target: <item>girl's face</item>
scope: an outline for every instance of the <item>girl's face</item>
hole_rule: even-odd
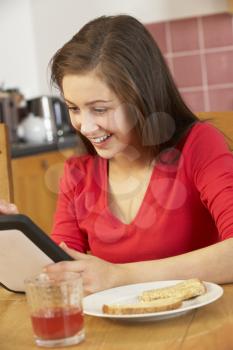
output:
[[[63,77],[62,86],[65,101],[69,110],[72,125],[90,141],[99,155],[104,158],[108,159],[113,158],[119,155],[131,156],[135,157],[135,150],[138,154],[138,143],[133,123],[127,117],[124,106],[114,92],[109,89],[105,82],[98,77],[94,71],[83,75],[70,74]]]

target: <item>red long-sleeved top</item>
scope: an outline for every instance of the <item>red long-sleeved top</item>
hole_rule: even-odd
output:
[[[55,242],[59,243],[63,241],[71,248],[84,252],[90,250],[95,255],[110,262],[121,263],[164,258],[181,254],[204,247],[233,236],[233,155],[229,150],[222,134],[208,123],[198,123],[194,125],[180,148],[172,149],[163,153],[155,164],[144,199],[134,220],[129,224],[125,224],[112,214],[108,206],[107,192],[108,188],[108,161],[98,156],[86,155],[69,159],[66,163],[63,177],[60,184],[60,190],[52,235]]]

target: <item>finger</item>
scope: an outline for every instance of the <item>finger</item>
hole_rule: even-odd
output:
[[[18,210],[15,204],[7,202],[7,201],[1,199],[0,202],[0,212],[4,214],[18,214]]]
[[[19,213],[18,210],[17,206],[15,204],[11,203],[9,205],[9,209],[11,214],[18,214]]]
[[[75,250],[68,247],[65,243],[66,242],[61,242],[59,245],[65,252],[76,260],[79,260],[84,259],[84,261],[87,257],[87,255],[83,253],[78,252]]]
[[[63,282],[64,280],[64,274],[69,273],[71,272],[64,271],[66,272],[62,272],[46,271],[46,273],[50,280],[53,280],[59,282],[59,281]],[[71,273],[74,274],[78,277],[82,277],[82,274],[81,273],[73,272]]]
[[[9,203],[4,200],[1,199],[0,202],[0,212],[4,214],[6,214],[8,210],[8,207]]]
[[[85,265],[84,261],[63,261],[61,262],[60,262],[48,265],[43,268],[43,271],[46,272],[68,272],[66,271],[73,272],[82,273],[85,269]]]
[[[15,204],[11,203],[8,202],[4,200],[0,200],[0,210],[3,212],[7,214],[8,213],[15,213],[13,214],[18,213],[18,210]]]

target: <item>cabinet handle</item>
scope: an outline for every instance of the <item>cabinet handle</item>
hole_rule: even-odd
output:
[[[43,170],[47,170],[49,168],[49,164],[48,160],[44,159],[41,161],[41,166]]]

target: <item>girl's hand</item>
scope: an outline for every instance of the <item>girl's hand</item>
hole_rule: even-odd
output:
[[[2,199],[0,199],[0,214],[19,214],[18,209],[15,204],[11,203],[8,202]]]
[[[49,265],[45,267],[44,271],[50,273],[62,271],[76,272],[80,274],[83,279],[83,286],[85,295],[96,292],[106,289],[114,287],[116,282],[120,267],[118,265],[110,263],[94,256],[81,253],[67,247],[66,243],[61,243],[60,246],[65,252],[75,259],[75,261],[64,261]]]

